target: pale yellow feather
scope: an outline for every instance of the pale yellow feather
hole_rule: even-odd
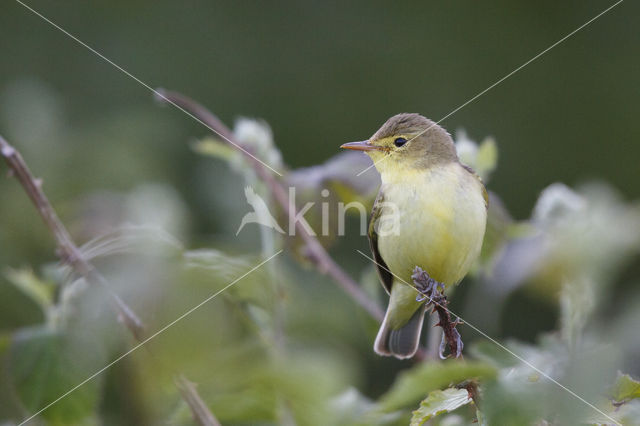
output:
[[[399,325],[407,321],[419,305],[415,300],[416,290],[401,282],[412,284],[411,275],[415,266],[420,266],[436,280],[450,286],[459,282],[467,273],[480,252],[486,224],[486,210],[482,183],[472,174],[457,162],[437,165],[423,169],[393,167],[398,165],[390,162],[381,171],[382,183],[381,190],[386,204],[382,208],[382,216],[398,211],[401,215],[397,234],[390,232],[378,236],[378,248],[382,257],[393,274],[401,278],[394,281],[390,304],[394,310],[404,311],[407,315],[394,315],[394,321]]]

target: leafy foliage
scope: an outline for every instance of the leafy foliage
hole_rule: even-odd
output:
[[[387,412],[414,405],[418,401],[434,390],[441,389],[468,380],[488,381],[496,377],[496,372],[495,368],[483,363],[475,362],[461,362],[453,360],[449,360],[442,363],[428,363],[420,364],[401,374],[388,392],[381,397],[379,405],[380,410]]]
[[[36,303],[45,314],[53,304],[54,300],[54,286],[50,283],[45,282],[39,278],[30,270],[23,269],[21,270],[9,270],[6,274],[9,281],[31,299],[35,303]]]
[[[472,402],[467,389],[448,388],[444,390],[436,390],[429,393],[428,397],[421,402],[419,408],[413,412],[413,416],[410,425],[413,426],[421,426],[427,421],[433,417],[444,413],[453,411],[462,406]]]
[[[34,412],[55,401],[101,367],[104,357],[99,353],[87,346],[75,336],[45,327],[38,327],[24,330],[14,335],[9,352],[8,361],[12,374],[12,383],[22,403],[28,411]],[[98,392],[100,379],[85,385],[82,392],[74,392],[58,401],[41,415],[53,424],[69,424],[79,422],[95,412],[99,396]]]
[[[622,404],[638,398],[640,398],[640,381],[633,379],[630,375],[619,373],[616,381],[610,392],[611,397],[615,402],[617,404]]]
[[[640,384],[629,375],[615,372],[631,365],[640,343],[630,324],[637,320],[636,305],[604,310],[617,277],[640,251],[640,209],[603,183],[574,188],[554,183],[543,191],[528,220],[515,221],[496,193],[491,193],[488,228],[482,255],[461,297],[473,302],[460,312],[474,327],[460,326],[466,343],[463,361],[401,363],[373,358],[370,347],[377,325],[340,293],[334,293],[324,278],[305,269],[304,244],[263,227],[240,243],[231,237],[235,229],[189,241],[190,215],[181,195],[166,185],[144,184],[118,194],[97,193],[77,204],[78,228],[89,240],[81,252],[98,266],[114,291],[139,311],[150,331],[159,330],[196,306],[196,310],[148,343],[150,353],[138,350],[44,411],[40,418],[49,424],[121,423],[114,413],[125,412],[139,424],[191,424],[190,412],[174,385],[177,369],[184,372],[206,404],[224,424],[376,425],[425,424],[530,424],[590,422],[631,424],[640,411]],[[45,407],[131,347],[131,341],[113,320],[104,292],[74,278],[69,268],[46,264],[42,269],[10,269],[3,276],[45,314],[36,327],[17,327],[0,335],[0,352],[6,368],[2,371],[12,406],[7,419],[18,420]],[[268,124],[258,120],[239,119],[233,130],[234,136],[273,166],[286,172],[282,180],[299,191],[297,203],[315,202],[307,217],[312,227],[322,226],[322,200],[331,209],[341,202],[371,203],[380,181],[370,176],[354,177],[353,170],[370,166],[367,157],[354,153],[340,154],[320,165],[287,171]],[[251,186],[272,212],[276,210],[270,194],[243,156],[220,140],[206,137],[192,145],[197,154],[229,164],[225,184],[205,185],[215,189],[217,200],[224,200],[233,224],[247,211],[241,196],[234,198],[231,186]],[[501,318],[521,292],[558,311],[558,323],[528,340],[504,339]],[[460,132],[455,141],[462,161],[471,166],[488,182],[499,161],[496,142],[489,137],[478,144]],[[368,297],[384,300],[371,267],[360,275]],[[280,248],[294,248],[299,257],[282,255],[243,278],[247,271]],[[343,243],[335,238],[336,217],[330,216],[331,235],[320,242],[342,255]],[[456,387],[471,382],[477,386],[479,405],[456,410],[472,402],[466,389]],[[500,343],[475,335],[475,325]],[[522,322],[519,316],[508,318],[507,325]]]
[[[497,166],[498,158],[498,151],[496,141],[492,138],[485,138],[479,145],[467,137],[467,133],[461,130],[456,133],[456,147],[459,158],[462,163],[469,166],[487,183],[491,174]]]

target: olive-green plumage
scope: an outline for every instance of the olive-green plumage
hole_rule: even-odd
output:
[[[444,129],[419,114],[399,114],[389,119],[368,141],[345,144],[344,148],[362,150],[369,154],[381,176],[382,184],[372,212],[369,228],[370,244],[382,284],[390,296],[389,306],[373,348],[378,354],[407,359],[417,351],[425,310],[424,302],[416,302],[417,291],[412,286],[411,274],[415,266],[420,266],[433,278],[448,287],[458,283],[467,273],[480,252],[486,224],[487,194],[483,184],[473,171],[459,162],[453,141]]]

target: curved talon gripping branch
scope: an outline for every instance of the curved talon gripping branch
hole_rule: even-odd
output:
[[[456,328],[457,324],[463,324],[459,317],[452,321],[450,313],[447,308],[448,302],[446,297],[443,293],[445,286],[441,283],[430,277],[428,273],[418,266],[416,266],[411,277],[414,283],[416,289],[419,293],[415,301],[422,302],[428,299],[427,306],[431,305],[433,309],[431,313],[437,312],[439,317],[439,322],[435,325],[442,327],[443,331],[442,341],[440,345],[439,354],[440,358],[445,359],[452,355],[457,358],[462,356],[463,343],[460,335]],[[445,355],[445,351],[448,346],[449,350],[449,355]]]

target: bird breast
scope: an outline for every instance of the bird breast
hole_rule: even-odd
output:
[[[379,223],[388,229],[382,229],[378,237],[378,248],[383,259],[393,273],[409,283],[411,274],[415,266],[420,266],[435,279],[448,285],[455,284],[465,276],[480,252],[486,224],[486,209],[481,182],[457,162],[423,170],[410,170],[395,174],[391,179],[383,175],[382,191],[384,202]],[[397,229],[392,229],[395,214]]]

